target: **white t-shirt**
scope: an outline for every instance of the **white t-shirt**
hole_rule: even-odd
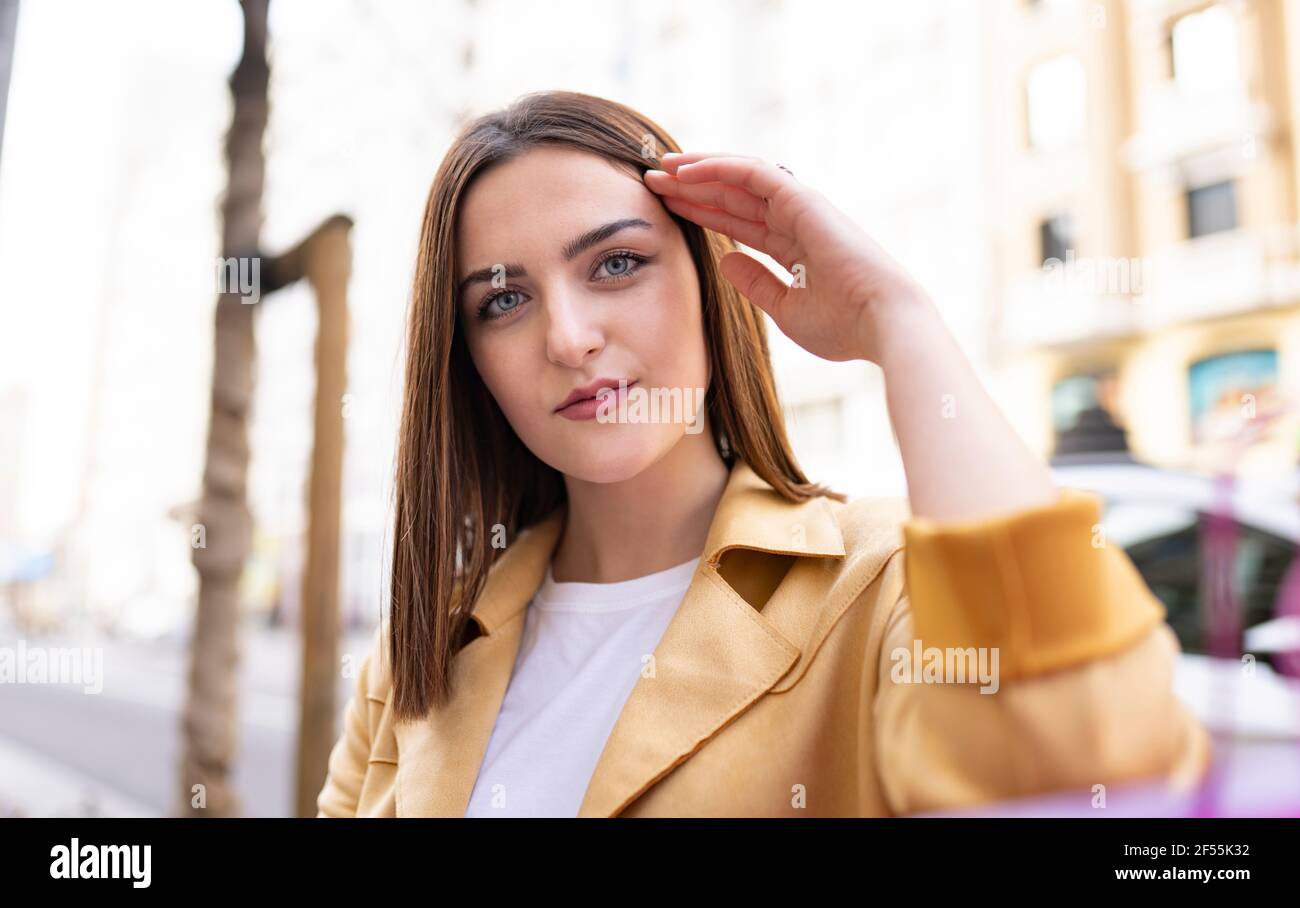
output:
[[[628,697],[681,602],[700,562],[698,558],[666,570],[618,583],[555,582],[550,569],[527,609],[520,649],[465,815],[469,817],[575,817],[606,741]]]

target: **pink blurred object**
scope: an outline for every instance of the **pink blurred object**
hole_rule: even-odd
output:
[[[1293,557],[1288,569],[1280,585],[1275,612],[1276,619],[1288,619],[1300,623],[1300,557]],[[1292,678],[1300,678],[1300,649],[1275,654],[1273,658],[1274,665],[1283,674]]]
[[[966,808],[914,814],[919,817],[1183,817],[1300,817],[1300,748],[1295,741],[1239,741],[1225,746],[1235,752],[1224,754],[1225,745],[1217,744],[1212,768],[1204,783],[1191,791],[1178,791],[1164,781],[1105,786],[1104,799],[1091,789],[1057,792],[1035,797],[997,802]],[[1213,796],[1206,798],[1206,789],[1212,790]]]

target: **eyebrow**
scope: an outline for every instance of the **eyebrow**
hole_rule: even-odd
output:
[[[612,221],[584,233],[566,243],[563,249],[564,261],[570,261],[584,251],[626,229],[653,229],[653,225],[642,218],[632,217]],[[500,265],[495,265],[471,271],[460,283],[457,289],[458,300],[470,284],[491,281]],[[504,275],[513,278],[527,275],[526,269],[520,264],[505,264]]]

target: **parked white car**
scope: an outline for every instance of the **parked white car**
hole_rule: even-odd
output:
[[[1106,538],[1122,546],[1167,609],[1167,619],[1184,646],[1176,680],[1180,695],[1210,728],[1237,736],[1268,739],[1287,738],[1300,742],[1300,680],[1277,672],[1267,661],[1277,652],[1300,652],[1300,617],[1276,617],[1279,586],[1300,550],[1300,487],[1295,473],[1283,480],[1246,479],[1226,488],[1209,477],[1154,468],[1129,461],[1054,464],[1052,471],[1058,484],[1096,493],[1104,500],[1102,524]],[[1243,609],[1244,649],[1253,659],[1211,659],[1205,648],[1202,583],[1201,530],[1206,515],[1226,513],[1236,524],[1235,592]]]
[[[1221,513],[1220,488],[1212,479],[1117,461],[1053,465],[1057,484],[1093,492],[1103,498],[1103,530],[1108,540],[1122,545],[1168,610],[1168,619],[1185,648],[1175,669],[1175,691],[1213,734],[1213,768],[1199,787],[1179,791],[1158,780],[1111,786],[1099,802],[1097,786],[926,814],[930,816],[1062,817],[1113,817],[1300,816],[1300,680],[1276,672],[1265,660],[1270,654],[1300,649],[1300,630],[1292,620],[1274,618],[1278,583],[1295,559],[1300,539],[1300,512],[1294,475],[1285,483],[1248,482],[1233,490],[1231,512],[1238,534],[1235,592],[1245,607],[1244,644],[1254,660],[1214,659],[1203,652],[1200,531],[1205,515]]]

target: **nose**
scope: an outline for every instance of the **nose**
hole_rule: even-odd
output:
[[[575,368],[581,367],[586,359],[602,350],[604,343],[604,332],[597,319],[591,302],[577,295],[561,290],[549,293],[545,308],[548,320],[546,341],[548,359],[555,364]]]

